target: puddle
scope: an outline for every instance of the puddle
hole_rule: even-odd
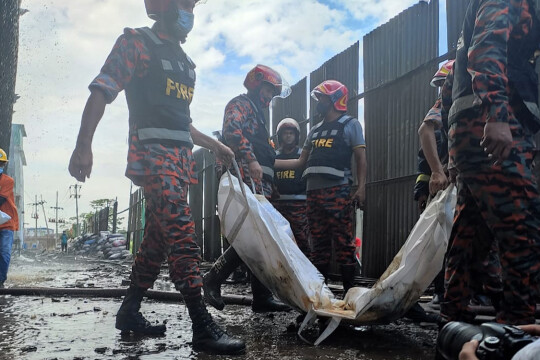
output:
[[[298,312],[266,314],[254,314],[248,306],[227,305],[223,313],[209,308],[217,322],[226,328],[228,332],[245,340],[249,351],[243,356],[218,356],[193,352],[191,345],[191,325],[185,305],[145,300],[141,310],[150,322],[166,321],[168,330],[163,337],[122,337],[114,327],[115,316],[121,302],[120,298],[84,298],[19,296],[0,296],[0,359],[221,359],[374,359],[432,360],[434,355],[436,328],[422,328],[414,324],[400,322],[385,326],[354,328],[340,328],[319,347],[310,346],[297,338],[294,324]],[[129,263],[116,263],[47,255],[41,258],[15,258],[10,269],[6,286],[11,287],[47,286],[54,287],[120,287],[131,271]],[[167,272],[165,268],[154,289],[159,290],[174,291],[168,280]],[[249,286],[225,284],[223,293],[239,294],[248,291]]]

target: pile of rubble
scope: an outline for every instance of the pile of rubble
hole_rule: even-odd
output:
[[[70,245],[69,252],[78,255],[95,257],[100,259],[117,260],[124,259],[132,256],[130,251],[126,247],[127,241],[123,234],[110,234],[112,233],[102,231],[100,234],[86,234],[78,237],[73,240]]]

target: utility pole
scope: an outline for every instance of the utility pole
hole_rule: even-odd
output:
[[[37,241],[38,226],[37,222],[38,218],[38,214],[37,207],[38,206],[37,199],[37,195],[35,195],[35,203],[33,204],[31,204],[35,206],[34,216],[35,220],[35,237]]]
[[[70,186],[70,192],[73,187],[74,191],[74,194],[70,194],[70,198],[73,197],[75,198],[76,204],[76,217],[77,225],[75,237],[79,235],[80,227],[79,223],[78,206],[78,198],[80,198],[80,193],[77,191],[81,189],[81,185],[76,184]]]
[[[63,210],[63,208],[62,207],[58,207],[58,190],[56,193],[56,206],[50,208],[55,209],[55,215],[56,233],[56,241],[58,241],[58,210]]]
[[[37,200],[37,195],[35,195],[35,202],[28,205],[34,206],[35,207],[34,212],[32,215],[32,216],[35,220],[35,237],[37,241],[38,233],[38,217],[39,219],[38,210],[38,206],[41,205],[43,206],[44,201],[42,199],[39,203]],[[45,219],[47,225],[47,220],[45,217]],[[45,216],[45,212],[43,211],[44,212],[44,216]]]
[[[49,233],[48,232],[48,222],[44,208],[44,205],[45,201],[43,201],[42,196],[41,194],[41,199],[40,204],[42,207],[42,209],[45,221],[46,229],[46,237],[48,238]]]

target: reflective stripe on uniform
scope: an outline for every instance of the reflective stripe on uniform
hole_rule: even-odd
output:
[[[344,170],[339,170],[331,167],[323,166],[313,166],[308,168],[303,172],[302,176],[304,177],[311,174],[327,174],[342,178],[344,178],[345,174]]]
[[[188,143],[193,143],[190,132],[189,131],[175,130],[168,129],[164,128],[145,128],[137,130],[138,136],[141,141],[149,140],[153,139],[170,140],[175,140]]]
[[[264,174],[272,177],[273,179],[274,175],[274,170],[272,168],[265,166],[261,166],[263,173]]]
[[[280,197],[276,200],[281,201],[302,200],[306,200],[306,198],[307,198],[305,194],[293,195],[295,194],[280,194]]]
[[[416,180],[416,183],[421,182],[429,182],[430,180],[430,175],[424,174],[419,174]]]

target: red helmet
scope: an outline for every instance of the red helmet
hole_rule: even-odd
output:
[[[447,76],[450,72],[453,66],[455,60],[450,60],[446,62],[441,66],[441,67],[434,75],[430,83],[431,86],[435,87],[442,86],[443,83]]]
[[[259,64],[249,71],[244,81],[244,86],[249,90],[256,90],[261,85],[263,81],[269,83],[275,87],[275,96],[279,95],[282,91],[282,79],[279,73],[271,68],[267,66]]]
[[[175,0],[144,0],[145,5],[147,14],[150,18],[157,21],[162,19],[164,15],[171,11],[171,10],[176,11],[177,7]],[[174,8],[170,7],[174,4]]]
[[[317,86],[312,90],[311,95],[314,99],[318,101],[317,94],[328,95],[333,104],[335,109],[339,111],[347,111],[348,91],[347,87],[343,84],[338,81],[334,80],[326,80]]]

